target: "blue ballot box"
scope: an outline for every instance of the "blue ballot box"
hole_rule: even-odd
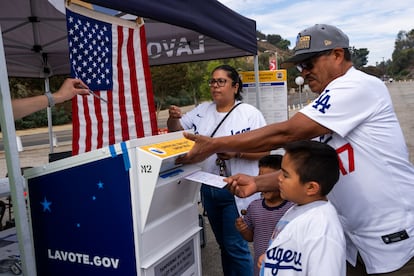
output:
[[[27,170],[24,174],[28,190],[30,222],[36,265],[37,275],[178,275],[201,275],[200,244],[198,214],[198,195],[200,184],[186,179],[187,176],[201,169],[196,165],[176,166],[175,159],[186,152],[192,147],[192,142],[183,138],[180,132],[132,140]]]

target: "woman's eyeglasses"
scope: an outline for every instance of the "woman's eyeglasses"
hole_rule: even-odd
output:
[[[224,87],[227,81],[226,79],[220,78],[218,79],[209,79],[208,81],[208,85],[211,87],[215,85],[216,84],[220,87]]]

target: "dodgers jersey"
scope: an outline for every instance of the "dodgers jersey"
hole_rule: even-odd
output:
[[[216,132],[214,137],[234,135],[256,129],[266,125],[266,122],[261,112],[250,104],[242,103],[235,108],[223,122]],[[181,126],[185,129],[193,129],[196,134],[210,136],[220,122],[228,112],[217,112],[215,103],[211,102],[206,102],[199,105],[192,110],[183,115],[180,120]],[[243,173],[251,175],[258,175],[258,160],[248,160],[240,158],[233,158],[226,161],[227,171],[227,176],[233,175],[239,173]],[[208,172],[219,175],[219,168],[216,164],[217,155],[214,154],[201,163],[202,170]],[[257,193],[247,198],[243,198],[235,197],[236,203],[239,213],[242,209],[246,209],[251,201],[260,197],[260,193]],[[240,101],[236,101],[236,104]]]
[[[409,159],[409,155],[399,123],[393,108],[391,99],[387,89],[383,82],[377,78],[364,73],[352,67],[347,73],[331,82],[320,96],[300,111],[306,116],[333,131],[333,135],[326,135],[319,138],[320,142],[325,142],[336,149],[340,162],[340,179],[328,196],[330,200],[337,210],[345,232],[347,241],[347,260],[354,265],[359,251],[369,273],[381,273],[390,272],[398,269],[414,256],[414,168]],[[405,231],[409,238],[389,243],[384,241],[395,233],[401,233]]]
[[[263,262],[260,276],[298,276],[302,275],[313,276],[345,276],[346,272],[345,240],[343,230],[335,209],[329,201],[317,201],[302,205],[293,205],[278,222],[268,248]]]

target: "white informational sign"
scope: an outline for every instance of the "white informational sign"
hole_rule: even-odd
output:
[[[267,124],[284,121],[288,119],[287,98],[287,74],[286,70],[270,70],[266,71],[259,71],[259,95],[257,95],[257,90],[256,86],[255,71],[239,72],[243,83],[244,97],[244,101],[254,106],[258,106],[256,102],[258,97],[260,104],[260,109],[266,120]]]

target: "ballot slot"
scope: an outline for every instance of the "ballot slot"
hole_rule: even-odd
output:
[[[197,203],[198,193],[197,193],[200,188],[199,184],[185,179],[184,176],[190,174],[199,170],[199,168],[193,167],[192,168],[182,169],[178,169],[183,172],[173,174],[166,178],[160,177],[155,189],[157,189],[153,196],[147,220],[147,225],[153,222],[159,218],[174,212],[178,212],[187,207],[192,206]]]

